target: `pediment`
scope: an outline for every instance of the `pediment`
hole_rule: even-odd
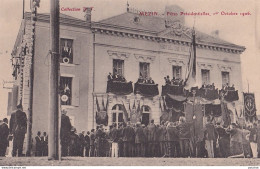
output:
[[[165,30],[162,31],[158,33],[158,36],[161,37],[174,39],[181,40],[191,41],[192,37],[192,29],[189,28],[184,26],[181,21],[165,21]]]
[[[175,29],[171,27],[170,27],[168,28],[167,28],[163,31],[158,34],[159,37],[173,39],[180,40],[189,41],[191,42],[192,40],[191,29],[187,28],[177,29]]]

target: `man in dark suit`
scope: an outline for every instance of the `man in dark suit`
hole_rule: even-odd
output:
[[[90,135],[90,157],[94,157],[95,147],[95,129],[92,129]]]
[[[148,130],[148,138],[147,136],[148,140],[148,156],[150,157],[154,157],[155,153],[155,148],[154,144],[155,146],[155,141],[156,127],[154,123],[154,120],[151,120],[150,124],[147,126]]]
[[[143,129],[140,122],[137,122],[135,132],[135,138],[136,152],[136,156],[138,157],[142,157],[143,155],[142,151],[144,151],[144,149],[142,149],[142,143],[143,145],[145,141],[145,137],[144,134]]]
[[[8,144],[8,138],[9,132],[8,123],[8,119],[6,118],[4,118],[2,123],[0,125],[0,156],[4,157],[5,155]]]
[[[89,157],[90,145],[90,133],[89,130],[85,136],[85,143],[86,141],[85,148],[85,156],[88,157]]]
[[[48,137],[46,132],[43,132],[43,136],[41,137],[42,143],[42,156],[47,156],[48,154]]]
[[[38,130],[37,135],[35,138],[36,143],[35,156],[42,156],[42,147],[41,132],[39,131]]]
[[[10,124],[11,128],[11,131],[14,137],[13,144],[13,150],[12,155],[14,158],[17,154],[17,149],[18,151],[18,155],[19,157],[22,156],[23,146],[25,135],[25,134],[27,131],[27,119],[26,114],[27,113],[23,112],[23,108],[21,104],[17,106],[17,111],[13,114],[11,116],[10,122],[12,122],[12,124]]]
[[[65,110],[62,111],[61,122],[60,136],[61,142],[61,155],[63,156],[67,156],[68,154],[68,148],[70,141],[70,134],[72,127],[69,117],[65,114],[67,114],[67,111]]]
[[[135,132],[133,128],[131,126],[130,122],[127,122],[127,126],[124,128],[123,129],[122,134],[123,138],[124,150],[124,157],[131,157],[133,156],[132,149],[133,151],[133,146],[135,139]]]

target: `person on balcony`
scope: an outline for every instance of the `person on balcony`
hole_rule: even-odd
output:
[[[148,84],[154,84],[156,83],[152,80],[151,76],[148,81]]]
[[[175,77],[173,77],[171,81],[171,85],[174,85],[175,81]],[[167,80],[167,79],[166,78],[166,80]]]
[[[108,77],[107,75],[108,81],[112,81],[113,79],[113,77],[110,71]]]
[[[144,78],[141,76],[139,76],[137,83],[141,84],[144,83]]]

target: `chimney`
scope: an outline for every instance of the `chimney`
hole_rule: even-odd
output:
[[[85,19],[88,24],[91,24],[91,12],[93,7],[88,7],[84,8],[85,15]]]
[[[212,31],[211,34],[213,37],[218,38],[219,38],[219,30],[214,30],[216,31]]]

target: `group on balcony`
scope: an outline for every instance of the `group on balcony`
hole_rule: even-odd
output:
[[[168,85],[182,86],[183,84],[183,80],[182,79],[173,77],[170,81],[170,78],[168,74],[167,77],[164,77],[165,80],[165,84]]]
[[[223,90],[228,91],[226,90],[235,91],[234,83],[232,86],[229,86],[229,83],[227,83],[223,85],[222,88]]]
[[[208,89],[215,90],[215,84],[213,82],[210,86],[210,84],[206,84],[205,81],[202,86],[203,89]]]
[[[117,82],[125,82],[126,83],[127,82],[124,76],[121,75],[116,73],[113,75],[112,76],[111,72],[109,72],[108,79],[108,81],[112,82],[110,81]]]
[[[154,79],[153,81],[151,77],[147,78],[148,77],[139,76],[138,81],[137,79],[137,83],[142,84],[155,84]]]

